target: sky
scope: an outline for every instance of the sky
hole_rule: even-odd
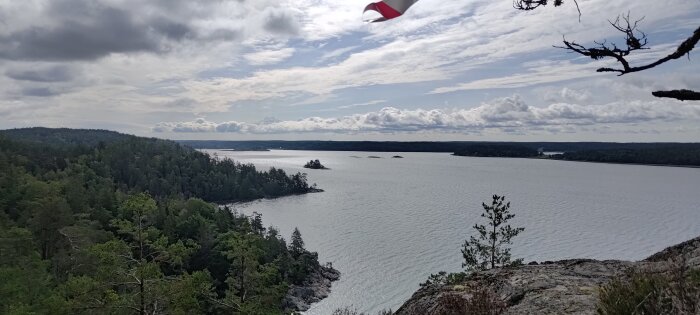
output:
[[[682,88],[700,90],[700,64],[694,54],[647,71],[620,76],[594,71],[601,66],[616,66],[611,60],[597,61],[556,48],[564,38],[588,45],[603,40],[625,44],[607,21],[627,12],[634,19],[643,18],[639,28],[649,36],[649,49],[629,56],[633,64],[643,64],[669,54],[699,26],[700,0],[579,0],[581,20],[572,1],[527,12],[514,10],[510,0],[419,0],[404,16],[386,22],[369,24],[362,21],[362,11],[369,0],[0,0],[0,129],[36,126],[107,129],[138,135],[174,139],[392,140],[567,141],[659,141],[700,142],[700,103],[654,98],[650,91]]]

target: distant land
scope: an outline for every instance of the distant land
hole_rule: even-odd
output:
[[[184,140],[177,142],[198,149],[213,149],[243,151],[261,151],[273,149],[282,150],[337,151],[392,152],[437,152],[452,153],[458,156],[540,158],[571,161],[634,164],[692,167],[700,167],[700,143],[626,143],[604,142],[480,142],[476,141],[448,142],[338,141],[218,141]],[[556,154],[547,154],[547,152],[559,152]]]

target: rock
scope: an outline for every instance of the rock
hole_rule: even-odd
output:
[[[340,277],[340,272],[332,267],[330,264],[326,266],[321,266],[313,273],[306,280],[303,285],[299,286],[295,285],[290,286],[289,290],[283,302],[285,308],[292,311],[305,311],[309,309],[311,304],[318,302],[327,297],[330,293],[331,286],[333,281],[337,281]]]
[[[599,287],[605,284],[614,277],[623,275],[631,266],[654,272],[667,273],[673,266],[673,261],[682,261],[689,266],[695,268],[700,267],[700,237],[678,245],[670,247],[640,262],[618,261],[601,261],[586,259],[576,259],[525,265],[516,267],[502,268],[473,273],[462,283],[455,285],[444,285],[440,287],[425,287],[420,289],[396,311],[394,315],[438,315],[444,308],[439,301],[445,301],[444,296],[456,295],[464,299],[471,299],[471,293],[478,289],[486,289],[494,294],[505,303],[506,308],[503,314],[596,314],[597,294]]]

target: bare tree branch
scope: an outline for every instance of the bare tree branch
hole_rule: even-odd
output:
[[[555,47],[569,50],[592,59],[597,60],[608,58],[615,59],[621,66],[616,68],[605,67],[597,69],[597,72],[616,72],[620,76],[630,73],[642,71],[650,69],[672,60],[678,59],[689,54],[700,40],[700,27],[697,28],[691,36],[681,43],[675,51],[668,55],[653,62],[639,66],[632,66],[626,58],[633,52],[639,50],[646,50],[648,42],[646,34],[638,29],[638,25],[643,19],[632,21],[629,14],[620,16],[614,21],[609,21],[611,25],[625,36],[625,45],[622,49],[614,43],[602,42],[594,42],[598,46],[592,47],[586,47],[573,41],[563,40],[564,46],[555,46]],[[689,100],[700,100],[700,93],[688,90],[673,90],[671,91],[658,91],[651,93],[657,97],[661,97],[674,98],[682,101]]]
[[[513,7],[518,10],[529,11],[539,8],[541,6],[546,6],[549,1],[547,0],[513,0]],[[580,22],[582,14],[577,0],[573,0],[576,6],[577,10],[579,14],[579,22]],[[554,0],[553,3],[555,7],[561,6],[563,4],[563,0]]]
[[[648,64],[640,66],[631,66],[626,57],[636,50],[645,50],[648,42],[646,34],[638,30],[638,24],[642,19],[632,22],[628,14],[617,18],[614,22],[610,21],[610,24],[619,31],[625,34],[625,48],[620,48],[614,43],[609,44],[605,41],[601,42],[596,42],[597,47],[588,48],[575,42],[564,39],[564,47],[556,46],[555,47],[569,50],[591,58],[597,60],[608,58],[616,59],[620,64],[622,68],[599,68],[597,72],[616,72],[620,75],[646,70],[657,66],[669,61],[677,59],[689,54],[700,40],[700,27],[672,53],[658,60]]]
[[[662,98],[672,98],[677,99],[682,101],[691,100],[696,101],[700,101],[700,92],[690,90],[682,89],[683,90],[660,91],[651,92],[654,96]]]

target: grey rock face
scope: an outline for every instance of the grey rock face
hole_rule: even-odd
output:
[[[419,290],[395,312],[395,315],[432,315],[443,314],[441,302],[445,296],[456,296],[470,300],[473,290],[486,288],[504,302],[506,307],[504,314],[596,314],[598,288],[617,276],[623,275],[631,266],[653,272],[665,273],[680,261],[685,264],[695,268],[700,267],[700,237],[664,250],[640,262],[616,261],[601,261],[582,259],[566,260],[535,265],[527,265],[509,268],[501,268],[475,273],[469,276],[466,281],[458,285],[447,285],[437,288],[423,288]]]
[[[332,282],[338,280],[340,277],[340,272],[329,266],[321,266],[308,278],[302,286],[292,285],[289,289],[284,301],[285,308],[295,311],[305,311],[309,309],[311,304],[318,302],[325,298],[330,294]]]

